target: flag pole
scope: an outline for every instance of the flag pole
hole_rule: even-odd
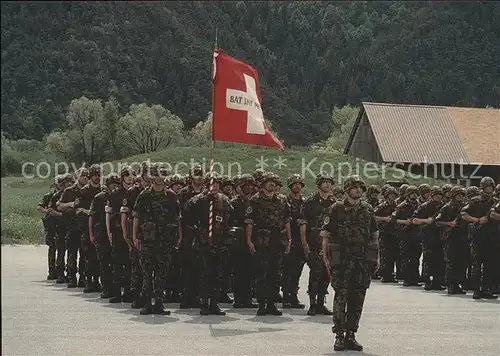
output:
[[[212,77],[212,129],[211,150],[210,173],[210,191],[214,190],[213,189],[214,177],[214,164],[215,148],[214,133],[215,109],[214,110],[215,102],[215,83],[214,83],[216,71],[216,63],[215,52],[217,49],[218,44],[217,37],[217,28],[216,26],[215,35],[214,52],[212,55],[212,61],[213,65],[212,72],[213,70]],[[213,224],[213,207],[214,203],[213,200],[210,200],[209,211],[208,237],[209,246],[212,246]]]

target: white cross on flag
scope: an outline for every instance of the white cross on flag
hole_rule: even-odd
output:
[[[265,122],[262,110],[258,74],[254,68],[223,53],[221,49],[214,51],[213,72],[214,89],[213,116],[213,130],[212,141],[218,141],[237,142],[241,143],[273,147],[283,150],[281,142],[273,136]]]

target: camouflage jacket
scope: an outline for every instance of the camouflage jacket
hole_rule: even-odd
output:
[[[302,215],[302,211],[305,199],[301,194],[299,198],[294,198],[291,194],[287,197],[288,199],[288,203],[290,207],[290,223],[291,231],[292,243],[300,243],[300,234],[299,225],[303,220]]]
[[[320,236],[320,232],[324,221],[329,212],[330,207],[336,202],[334,195],[330,196],[326,199],[321,198],[318,192],[305,199],[301,213],[300,224],[306,224],[307,229],[306,231],[307,241],[309,246],[315,248],[320,248],[322,239]]]

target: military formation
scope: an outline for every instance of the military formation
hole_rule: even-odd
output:
[[[482,179],[479,187],[412,185],[369,187],[357,176],[346,177],[341,187],[327,173],[317,175],[315,192],[305,197],[303,177],[295,173],[288,178],[285,190],[279,175],[261,170],[231,178],[205,173],[201,166],[193,166],[187,176],[171,175],[161,163],[143,163],[139,171],[126,167],[102,180],[100,165],[95,165],[55,177],[55,189],[44,195],[37,209],[42,212],[48,248],[48,279],[71,288],[83,288],[84,293],[99,293],[111,303],[129,303],[142,314],[170,315],[165,303],[180,303],[180,309],[199,308],[201,315],[225,315],[218,304],[231,302],[234,308],[256,308],[256,315],[282,315],[277,302],[285,309],[306,309],[298,297],[299,281],[305,264],[309,266],[308,305],[307,315],[332,315],[336,350],[361,350],[362,346],[355,339],[366,293],[372,279],[380,279],[382,283],[401,283],[405,286],[424,286],[425,290],[447,290],[447,294],[463,294],[472,289],[474,299],[495,299],[500,291],[500,186],[487,176]],[[332,312],[326,305],[329,284],[335,292]]]

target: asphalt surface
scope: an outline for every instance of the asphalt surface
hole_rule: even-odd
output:
[[[177,304],[167,305],[172,312],[171,316],[140,316],[138,310],[132,310],[129,305],[113,305],[99,299],[98,294],[83,294],[81,289],[68,290],[65,286],[46,281],[46,246],[2,246],[2,355],[245,355],[329,355],[333,354],[418,356],[443,355],[483,355],[500,356],[500,301],[474,301],[471,296],[449,296],[441,292],[427,292],[417,288],[404,288],[399,285],[382,285],[376,280],[369,289],[357,339],[365,348],[363,352],[334,352],[330,317],[324,316],[309,317],[304,310],[286,310],[282,317],[255,317],[255,310],[236,310],[227,305],[222,305],[228,313],[225,317],[201,317],[198,310],[179,310]],[[301,279],[300,299],[306,303],[307,267]],[[331,309],[333,291],[329,290],[328,303]]]

